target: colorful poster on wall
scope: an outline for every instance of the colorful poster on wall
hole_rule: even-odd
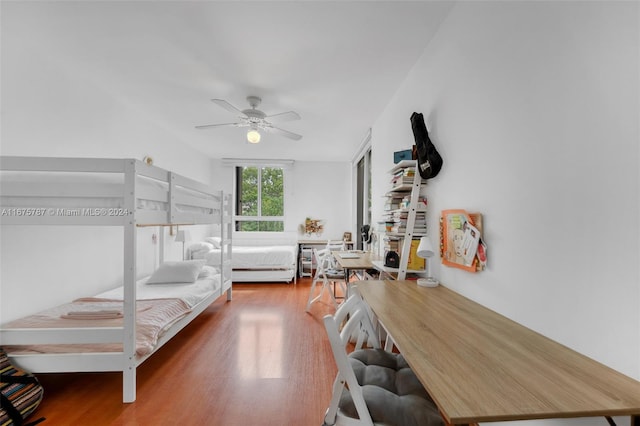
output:
[[[486,246],[482,238],[482,215],[479,213],[470,213],[465,210],[456,209],[442,211],[440,222],[441,232],[441,241],[440,248],[442,263],[445,265],[458,268],[472,272],[483,270],[486,265]]]

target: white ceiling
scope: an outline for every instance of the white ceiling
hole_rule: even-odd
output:
[[[143,113],[140,118],[159,123],[179,140],[215,158],[288,158],[300,160],[348,161],[352,158],[369,129],[421,54],[452,6],[453,2],[431,1],[392,2],[370,1],[292,1],[288,2],[204,1],[120,1],[116,2],[26,2],[20,5],[18,14],[3,14],[3,24],[19,16],[22,36],[34,55],[41,54],[64,63],[82,78],[98,81],[105,93],[122,98]],[[300,142],[273,135],[264,135],[259,145],[245,143],[245,130],[240,128],[194,129],[196,125],[237,121],[232,114],[211,102],[212,98],[223,98],[240,109],[248,108],[246,95],[257,95],[263,99],[260,109],[269,115],[291,110],[298,112],[303,120],[278,124],[282,128],[304,135]]]

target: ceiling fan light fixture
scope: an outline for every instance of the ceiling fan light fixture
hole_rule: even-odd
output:
[[[229,123],[211,124],[195,126],[198,129],[204,129],[222,127],[236,127],[249,128],[246,134],[248,143],[256,144],[261,141],[261,133],[258,131],[261,129],[270,133],[285,137],[296,141],[302,139],[301,135],[282,129],[273,125],[271,121],[280,122],[297,120],[301,119],[300,115],[294,111],[289,111],[271,115],[266,115],[263,111],[256,109],[262,100],[256,96],[248,96],[247,100],[252,108],[241,110],[237,108],[226,101],[221,99],[212,99],[213,102],[224,109],[237,115],[238,121]]]
[[[253,128],[251,128],[247,133],[247,140],[249,143],[256,144],[260,142],[261,136],[257,129]]]

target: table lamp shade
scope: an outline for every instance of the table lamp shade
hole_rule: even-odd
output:
[[[185,249],[184,251],[185,246],[185,242],[189,240],[190,236],[189,231],[183,230],[178,230],[176,234],[175,241],[178,242],[182,242],[182,257],[184,261],[185,259]]]
[[[418,246],[416,254],[420,257],[426,259],[434,256],[435,254],[429,237],[423,236],[425,237],[421,237],[420,242]]]
[[[182,230],[178,230],[180,231],[177,231],[175,239],[176,242],[186,242],[189,238],[189,231]]]
[[[417,280],[417,285],[425,287],[435,287],[439,285],[439,281],[431,276],[431,269],[430,258],[434,256],[435,254],[430,238],[426,236],[421,237],[416,253],[420,257],[426,259],[428,268],[427,270],[428,278],[421,278]]]

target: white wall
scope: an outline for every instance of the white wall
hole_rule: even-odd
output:
[[[293,181],[292,195],[294,202],[288,206],[287,220],[297,228],[304,222],[307,216],[316,219],[322,219],[324,226],[324,231],[320,238],[325,239],[337,239],[341,241],[344,231],[350,231],[352,202],[351,197],[351,166],[349,162],[296,162],[294,169],[295,177]]]
[[[635,378],[640,378],[640,241],[639,63],[639,3],[633,2],[466,2],[457,4],[373,127],[373,213],[377,221],[382,215],[382,195],[387,189],[393,151],[407,148],[414,142],[409,119],[413,111],[423,112],[431,137],[445,160],[441,173],[428,183],[430,237],[438,238],[438,215],[442,209],[462,208],[483,213],[489,262],[487,271],[475,274],[439,265],[435,275],[447,286],[539,332]],[[556,420],[542,424],[591,424],[585,421]]]

